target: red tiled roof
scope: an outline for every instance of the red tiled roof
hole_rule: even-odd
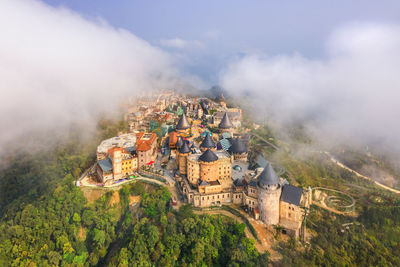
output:
[[[154,142],[156,138],[156,134],[154,133],[148,133],[151,135],[149,139],[145,140],[142,139],[145,134],[145,133],[142,132],[137,134],[136,149],[138,151],[146,151],[150,150],[152,145]]]
[[[147,151],[151,149],[151,146],[144,141],[140,142],[142,143],[137,144],[136,149],[138,151]]]

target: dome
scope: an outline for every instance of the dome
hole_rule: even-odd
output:
[[[182,130],[189,129],[190,127],[190,125],[186,116],[184,112],[183,114],[179,120],[176,127],[177,130]]]
[[[258,183],[260,186],[269,185],[275,185],[280,183],[280,179],[277,175],[273,169],[271,164],[269,163],[268,162],[266,166],[264,169],[258,177]]]
[[[239,154],[246,153],[248,152],[246,147],[242,141],[241,142],[240,138],[235,138],[231,140],[231,147],[229,149],[230,152],[235,154]]]
[[[218,160],[218,156],[213,152],[209,149],[207,149],[199,158],[200,161],[207,162],[213,162]]]
[[[226,111],[218,127],[222,129],[226,129],[233,128],[233,125],[227,114],[227,113]]]
[[[200,146],[202,148],[214,148],[216,146],[213,140],[209,134],[207,134],[203,140]]]

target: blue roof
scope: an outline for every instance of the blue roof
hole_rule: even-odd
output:
[[[226,151],[231,147],[231,142],[230,144],[229,140],[226,139],[222,139],[219,141],[223,149]]]
[[[204,130],[206,131],[203,131],[200,135],[204,137],[205,136],[208,134],[210,136],[212,136],[212,133],[208,130]]]
[[[226,139],[228,138],[232,138],[231,137],[230,133],[224,132],[223,134],[222,132],[222,137]]]
[[[302,188],[297,187],[289,184],[285,184],[282,189],[281,200],[282,201],[299,206],[302,194]]]
[[[249,183],[249,186],[256,187],[257,187],[257,182],[255,180],[251,180]]]
[[[104,173],[105,172],[112,171],[113,168],[111,160],[108,158],[106,158],[106,159],[98,161],[98,164]]]

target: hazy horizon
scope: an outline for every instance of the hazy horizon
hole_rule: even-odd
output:
[[[333,142],[375,142],[400,154],[400,126],[396,124],[400,109],[396,102],[399,97],[400,80],[396,70],[400,68],[400,16],[397,12],[400,3],[392,1],[385,6],[371,1],[339,2],[324,5],[317,1],[305,1],[305,5],[286,2],[278,5],[272,2],[236,2],[229,5],[225,2],[205,4],[171,2],[167,4],[159,1],[156,5],[134,1],[99,1],[94,4],[81,1],[5,1],[0,2],[1,37],[0,48],[0,72],[3,77],[0,121],[5,129],[0,136],[0,146],[19,141],[26,135],[50,130],[61,131],[73,122],[90,123],[96,114],[113,110],[121,98],[135,95],[145,90],[191,86],[204,89],[218,83],[235,96],[251,95],[255,110],[260,114],[267,114],[281,121],[289,121],[294,118],[304,119],[309,132]]]

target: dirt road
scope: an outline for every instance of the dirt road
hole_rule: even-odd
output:
[[[359,177],[373,182],[378,186],[385,189],[397,194],[400,194],[400,190],[397,190],[388,186],[382,184],[376,181],[370,177],[363,175],[352,169],[346,166],[335,158],[329,153],[329,152],[325,151],[320,152],[323,153],[327,155],[333,163],[334,163],[338,166],[351,172],[357,176]]]

